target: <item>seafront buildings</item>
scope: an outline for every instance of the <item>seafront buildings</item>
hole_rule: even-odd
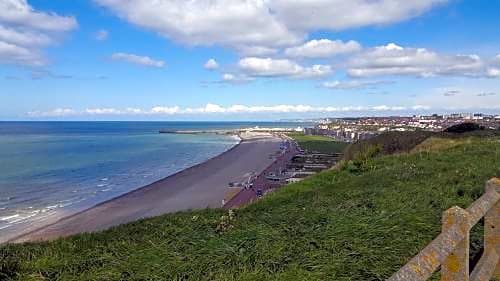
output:
[[[456,113],[458,114],[440,115],[436,114],[430,115],[417,115],[410,117],[393,116],[391,117],[372,117],[350,118],[328,118],[320,120],[317,125],[312,128],[305,128],[304,133],[308,135],[321,135],[331,137],[339,141],[348,142],[354,142],[358,140],[368,139],[384,132],[393,131],[415,131],[419,130],[430,131],[441,131],[451,126],[466,122],[472,122],[489,129],[498,129],[500,126],[500,115],[490,115],[479,113]]]

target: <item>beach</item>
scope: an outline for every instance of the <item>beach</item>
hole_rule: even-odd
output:
[[[226,194],[235,192],[228,186],[230,182],[244,182],[251,174],[260,174],[275,161],[273,156],[280,150],[281,138],[270,134],[261,133],[241,134],[241,142],[229,150],[214,158],[161,180],[73,215],[41,228],[13,239],[9,242],[19,242],[49,240],[79,233],[100,231],[111,227],[144,218],[175,212],[195,209],[214,208],[221,207]]]

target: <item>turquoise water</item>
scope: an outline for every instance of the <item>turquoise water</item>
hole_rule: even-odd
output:
[[[159,129],[178,130],[191,130],[226,129],[259,126],[270,126],[293,127],[298,125],[291,123],[177,122],[0,122],[0,242],[4,238],[52,222],[61,217],[77,212],[136,189],[187,168],[205,161],[233,147],[239,141],[236,137],[213,135],[190,135],[158,134]]]

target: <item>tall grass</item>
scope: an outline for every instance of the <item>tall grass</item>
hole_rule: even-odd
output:
[[[416,254],[441,231],[440,217],[443,211],[454,205],[467,207],[482,194],[485,181],[494,176],[500,176],[500,138],[473,138],[451,146],[440,146],[438,150],[431,149],[419,150],[412,153],[366,159],[354,170],[345,168],[323,172],[302,182],[290,185],[252,205],[236,211],[231,217],[224,210],[206,210],[165,215],[117,227],[100,233],[79,235],[50,242],[19,245],[7,245],[0,248],[0,279],[27,280],[384,280]],[[472,234],[472,256],[480,250],[482,229],[480,225]]]

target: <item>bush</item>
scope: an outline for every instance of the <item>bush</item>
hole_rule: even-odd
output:
[[[375,153],[372,157],[378,155],[388,155],[403,152],[408,152],[416,146],[436,133],[430,132],[419,131],[417,132],[388,132],[367,140],[359,141],[353,144],[349,145],[345,151],[344,158],[346,160],[354,160],[365,154],[367,155]],[[371,151],[374,147],[376,147],[374,151]]]
[[[482,127],[477,124],[470,122],[466,122],[464,123],[458,124],[450,127],[445,130],[446,133],[457,133],[461,134],[463,133],[481,130],[484,130],[484,127]]]

